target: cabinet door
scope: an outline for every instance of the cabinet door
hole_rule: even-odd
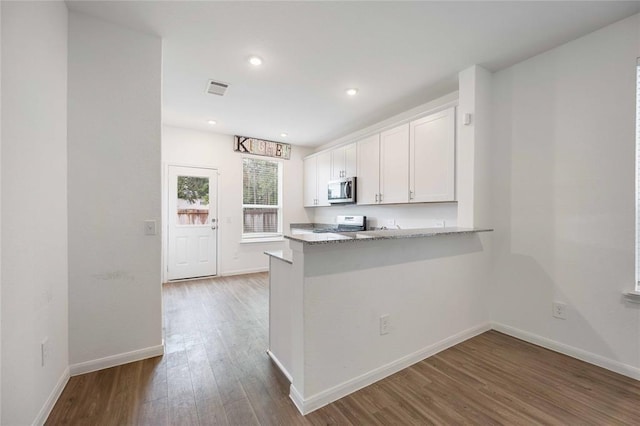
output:
[[[344,147],[344,163],[345,177],[352,177],[357,176],[357,147],[355,143],[353,143]]]
[[[345,169],[345,147],[341,147],[331,151],[331,179],[335,180],[339,179],[343,177],[342,175]]]
[[[303,203],[304,207],[312,207],[316,206],[318,184],[317,183],[317,157],[312,157],[304,159],[303,164],[304,171],[303,176],[304,183],[303,184]]]
[[[328,197],[328,183],[331,179],[331,152],[326,152],[316,156],[317,160],[317,192],[318,206],[329,206]]]
[[[410,123],[410,176],[411,202],[426,202],[455,201],[455,110],[451,108],[446,110],[423,118]]]
[[[381,204],[402,203],[408,203],[409,199],[409,125],[408,123],[384,132],[380,133],[380,191],[382,200]]]
[[[379,142],[379,134],[376,134],[357,142],[357,170],[356,174],[357,180],[357,205],[377,204],[377,195],[379,192],[380,149]]]

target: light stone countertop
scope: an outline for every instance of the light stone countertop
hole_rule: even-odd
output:
[[[285,235],[284,237],[288,239],[310,245],[319,244],[344,243],[345,242],[396,239],[432,237],[446,235],[450,235],[467,234],[494,231],[490,228],[470,228],[451,227],[447,228],[428,228],[408,229],[378,230],[355,232],[351,232],[308,234]]]
[[[292,251],[290,250],[272,250],[268,251],[265,251],[264,254],[275,258],[281,260],[290,264],[293,264],[293,258]]]

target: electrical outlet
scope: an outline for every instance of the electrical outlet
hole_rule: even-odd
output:
[[[44,367],[47,363],[50,354],[50,350],[48,337],[46,337],[42,340],[41,345],[41,366]]]
[[[552,309],[553,309],[552,313],[553,317],[565,320],[567,319],[567,306],[565,303],[559,302],[553,302]]]
[[[445,226],[445,220],[441,219],[443,220],[436,220],[435,223],[435,227],[438,228],[444,228]]]
[[[390,319],[389,315],[385,314],[380,317],[380,335],[384,335],[389,333]]]
[[[395,220],[396,219],[387,219],[386,222],[386,226],[389,227],[394,227],[396,223]]]

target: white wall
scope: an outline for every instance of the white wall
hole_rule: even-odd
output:
[[[216,168],[220,174],[218,182],[219,198],[218,214],[219,218],[219,259],[218,272],[222,275],[268,270],[268,257],[262,253],[266,250],[281,249],[288,246],[286,242],[240,244],[242,232],[242,154],[233,151],[233,136],[174,127],[164,126],[162,141],[162,161],[165,168],[170,164],[190,165]],[[283,222],[284,230],[288,231],[290,223],[302,223],[311,222],[303,206],[302,187],[303,171],[302,157],[309,154],[310,150],[293,145],[290,160],[283,160],[284,167],[283,174]],[[166,198],[166,184],[163,179],[163,198]],[[166,215],[166,201],[163,201],[163,210]]]
[[[160,230],[161,202],[161,39],[79,14],[71,12],[69,30],[69,256],[70,359],[72,366],[72,374],[149,355],[161,349],[162,337],[161,303],[161,236],[144,236],[143,220],[156,220]],[[96,361],[105,357],[116,357],[109,360]]]
[[[0,424],[2,420],[2,362],[1,364],[2,357],[2,308],[1,310],[2,302],[2,253],[1,248],[2,244],[0,243]],[[2,6],[0,3],[0,164],[1,166],[2,138],[2,101],[1,103],[2,95],[2,22]],[[2,225],[1,227],[2,219],[1,211],[2,201],[1,190],[2,184],[1,171],[0,173],[0,242],[2,241],[1,233]]]
[[[2,152],[1,175],[2,211],[1,215],[2,251],[2,389],[2,425],[21,425],[42,422],[68,376],[68,340],[67,191],[67,9],[63,2],[32,3],[28,2],[2,2]],[[47,362],[42,367],[40,344],[47,337],[50,348]]]
[[[640,56],[640,15],[636,15],[494,74],[493,99],[493,214],[496,229],[494,241],[495,277],[491,300],[493,321],[506,326],[504,330],[640,378],[640,306],[624,303],[620,293],[634,289],[634,189],[635,151],[634,137],[635,71],[636,56]],[[561,320],[551,317],[552,301],[568,303],[568,320]]]
[[[490,254],[485,248],[490,234],[473,234],[396,240],[364,241],[336,244],[304,245],[292,241],[293,265],[282,263],[271,278],[276,287],[284,285],[285,291],[275,296],[287,296],[292,320],[291,352],[281,349],[293,379],[291,393],[300,410],[306,413],[423,359],[448,347],[489,329],[488,290],[488,269]],[[389,334],[379,335],[381,315],[389,315]]]
[[[490,191],[489,177],[491,152],[491,138],[490,134],[491,120],[491,88],[492,74],[487,70],[479,66],[475,65],[459,73],[459,102],[456,119],[456,194],[458,202],[458,225],[462,227],[490,227],[494,225],[490,212],[490,202],[487,196]],[[470,114],[470,124],[464,124],[464,114]]]

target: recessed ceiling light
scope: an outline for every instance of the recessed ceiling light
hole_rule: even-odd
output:
[[[254,66],[258,66],[262,65],[263,61],[260,57],[256,56],[251,56],[249,59],[249,63]]]
[[[354,96],[358,93],[358,89],[356,88],[350,88],[345,90],[346,94],[350,96]]]
[[[289,135],[288,134],[283,132],[283,133],[280,134],[281,137],[285,138]]]
[[[214,120],[210,120],[206,122],[210,125],[215,125],[218,123]]]

